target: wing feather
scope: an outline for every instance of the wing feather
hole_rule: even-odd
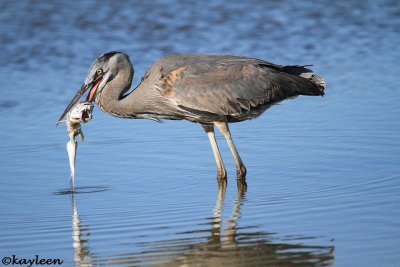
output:
[[[249,113],[263,106],[271,105],[284,99],[296,96],[310,90],[316,91],[316,85],[308,79],[284,71],[285,66],[281,66],[255,59],[230,56],[202,56],[204,57],[182,59],[170,58],[170,62],[176,62],[171,66],[166,58],[162,64],[167,67],[161,70],[159,79],[156,83],[156,87],[162,95],[177,107],[188,112],[220,116],[240,117],[244,114]],[[296,69],[302,66],[295,66]]]

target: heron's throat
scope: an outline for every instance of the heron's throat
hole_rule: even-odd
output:
[[[134,116],[137,107],[140,106],[137,99],[126,99],[132,92],[125,94],[129,89],[131,85],[132,80],[132,76],[130,72],[119,71],[118,75],[113,79],[107,82],[103,88],[98,89],[99,84],[95,83],[88,96],[92,100],[97,104],[99,108],[108,113],[114,116],[126,118],[130,118]]]
[[[88,93],[87,100],[88,102],[92,102],[95,98],[97,93],[97,90],[99,86],[102,81],[102,79],[100,79],[95,82],[90,90],[89,95]]]

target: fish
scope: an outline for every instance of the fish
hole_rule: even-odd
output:
[[[82,143],[84,140],[84,135],[81,126],[82,123],[86,123],[90,121],[93,117],[93,111],[94,105],[90,102],[85,101],[77,104],[66,114],[66,119],[62,121],[58,121],[57,124],[62,122],[66,122],[67,129],[68,135],[68,140],[66,148],[68,154],[70,169],[70,189],[72,193],[74,190],[75,167],[78,142],[75,137],[79,136]]]

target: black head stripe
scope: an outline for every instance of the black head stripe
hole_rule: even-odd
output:
[[[108,52],[102,55],[98,58],[98,60],[104,62],[108,61],[111,57],[118,53],[122,53],[121,52],[115,51],[110,51],[112,52]]]

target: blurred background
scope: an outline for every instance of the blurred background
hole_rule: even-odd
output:
[[[0,120],[2,128],[0,132],[0,256],[59,258],[68,266],[207,265],[229,264],[234,266],[259,265],[284,266],[395,266],[399,262],[400,146],[400,91],[398,87],[400,72],[400,5],[398,1],[295,1],[291,0],[259,1],[24,1],[2,0],[0,4]],[[74,196],[62,194],[69,185],[69,167],[65,146],[67,139],[65,125],[55,126],[56,121],[85,78],[90,65],[97,56],[110,50],[120,50],[130,55],[135,67],[134,87],[148,67],[160,57],[172,53],[222,53],[255,57],[279,64],[314,64],[312,69],[327,80],[326,97],[301,97],[275,105],[258,119],[231,125],[231,131],[248,171],[248,191],[243,193],[236,189],[234,164],[223,138],[218,137],[228,172],[227,191],[218,189],[214,161],[208,139],[199,125],[186,122],[166,122],[161,124],[150,121],[116,119],[95,108],[94,119],[82,127],[87,140],[78,147],[76,182],[82,193]]]

